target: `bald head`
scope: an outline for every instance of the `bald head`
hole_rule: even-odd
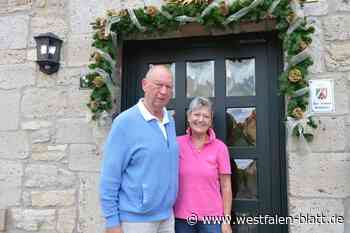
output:
[[[173,81],[172,73],[166,66],[162,65],[153,65],[149,70],[146,75],[142,82],[142,88],[145,94],[144,96],[144,100],[147,106],[152,110],[156,112],[162,111],[162,110],[168,103],[172,95]]]
[[[156,76],[164,77],[165,76],[173,78],[172,75],[171,71],[164,65],[152,65],[146,74],[145,79],[151,79],[155,77]]]

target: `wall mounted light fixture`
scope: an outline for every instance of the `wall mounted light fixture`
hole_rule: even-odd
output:
[[[60,56],[60,52],[62,44],[63,41],[57,36],[54,34],[49,32],[49,33],[40,34],[40,35],[34,37],[36,41],[37,47],[37,63],[39,64],[40,70],[44,73],[48,74],[52,74],[58,71],[59,67]]]

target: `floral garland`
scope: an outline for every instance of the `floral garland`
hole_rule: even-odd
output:
[[[277,22],[277,28],[279,32],[279,37],[283,42],[283,48],[287,63],[284,71],[280,77],[280,93],[287,97],[287,121],[294,123],[290,130],[293,135],[302,136],[309,141],[314,137],[309,129],[318,127],[307,110],[309,93],[307,79],[308,69],[313,63],[309,51],[309,47],[312,41],[311,36],[315,29],[307,23],[306,17],[304,17],[302,9],[304,1],[300,0],[169,0],[161,9],[154,6],[148,6],[136,9],[108,10],[105,18],[98,18],[91,24],[94,30],[93,43],[94,51],[91,57],[90,71],[83,81],[92,89],[90,101],[87,105],[93,114],[92,118],[96,120],[113,109],[115,86],[112,77],[115,77],[115,66],[117,41],[131,34],[139,33],[154,34],[177,30],[180,26],[190,22],[196,22],[208,28],[230,28],[243,21],[257,21],[270,18],[275,18]]]

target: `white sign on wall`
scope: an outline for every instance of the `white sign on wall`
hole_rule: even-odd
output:
[[[310,106],[311,112],[316,113],[332,113],[335,111],[334,92],[334,80],[330,79],[322,79],[320,80],[309,80],[310,96]]]

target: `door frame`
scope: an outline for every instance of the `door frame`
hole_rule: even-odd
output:
[[[282,43],[278,38],[278,31],[271,32],[260,32],[241,34],[233,34],[221,36],[207,36],[171,39],[133,40],[123,40],[122,66],[121,97],[121,110],[123,111],[132,105],[131,102],[136,103],[136,90],[140,87],[140,83],[136,83],[128,77],[132,77],[129,72],[134,72],[138,70],[137,67],[133,68],[134,64],[132,64],[133,56],[132,51],[145,46],[155,46],[159,49],[165,49],[178,46],[189,47],[192,41],[194,41],[205,44],[212,43],[223,38],[232,38],[246,44],[250,44],[258,43],[262,40],[266,42],[267,56],[267,66],[272,68],[267,68],[267,73],[268,77],[276,77],[276,81],[268,84],[269,106],[276,106],[272,108],[277,110],[279,114],[272,114],[272,111],[269,112],[268,121],[271,126],[269,133],[271,138],[269,148],[271,148],[271,154],[280,156],[272,156],[271,163],[271,170],[277,169],[280,175],[271,180],[271,200],[280,200],[271,202],[271,206],[272,214],[278,213],[281,216],[288,216],[288,205],[287,169],[286,146],[285,140],[286,136],[284,121],[285,117],[285,101],[284,96],[277,93],[279,83],[278,78],[283,70],[283,56]],[[279,233],[282,232],[288,232],[288,225],[278,225],[273,228],[273,232]],[[278,134],[272,133],[271,128],[278,127]],[[137,75],[143,75],[138,72]],[[272,146],[272,144],[279,146]]]

